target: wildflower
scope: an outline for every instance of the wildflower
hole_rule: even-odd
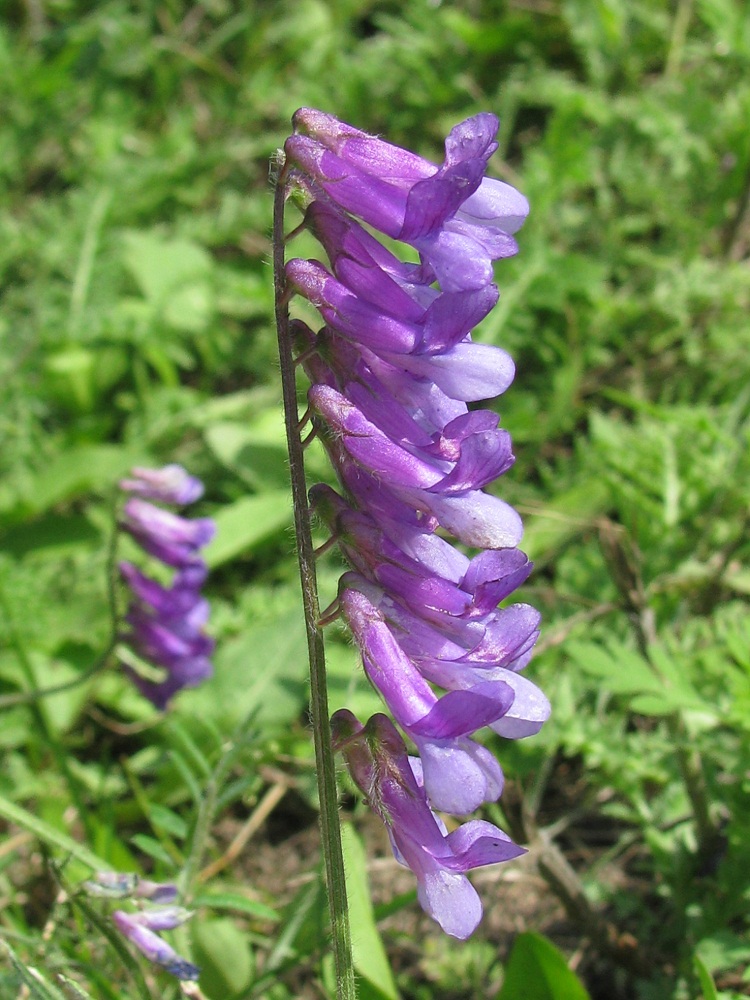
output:
[[[120,489],[126,492],[140,497],[178,505],[187,505],[197,500],[203,495],[204,487],[200,480],[188,474],[184,468],[176,464],[171,464],[158,469],[136,467],[132,469],[131,477],[120,481]]]
[[[446,139],[444,162],[439,166],[313,109],[301,109],[294,117],[295,133],[285,144],[290,180],[305,196],[305,224],[322,244],[329,261],[290,259],[286,265],[287,285],[317,308],[324,325],[316,332],[297,320],[292,326],[302,363],[312,383],[308,396],[313,422],[335,468],[342,493],[318,485],[309,493],[313,508],[330,529],[352,569],[341,580],[337,605],[361,652],[364,671],[421,757],[409,761],[401,738],[384,716],[374,716],[364,728],[351,715],[336,714],[337,739],[355,780],[388,827],[396,854],[417,874],[420,902],[448,933],[466,938],[481,917],[481,905],[464,874],[467,869],[516,856],[523,851],[491,825],[471,821],[448,836],[432,809],[464,815],[501,795],[504,774],[491,753],[471,737],[484,726],[509,739],[535,734],[550,713],[547,699],[522,673],[538,636],[539,614],[525,603],[498,608],[528,576],[532,564],[518,547],[524,529],[515,509],[485,489],[514,465],[511,438],[493,411],[468,406],[505,391],[514,379],[514,362],[499,346],[474,343],[471,333],[498,301],[492,262],[518,252],[513,236],[528,214],[527,200],[509,185],[483,176],[496,145],[497,118],[480,113],[455,127]],[[401,261],[377,234],[411,245],[419,262]],[[442,535],[480,551],[471,558]]]
[[[180,980],[197,980],[200,972],[199,968],[179,955],[175,951],[157,932],[175,928],[189,918],[193,914],[179,906],[131,913],[120,910],[113,911],[112,918],[119,931],[139,949],[148,960],[160,966]]]
[[[424,285],[437,278],[444,292],[481,287],[493,281],[491,261],[516,254],[517,246],[511,235],[520,228],[528,212],[528,201],[507,183],[483,178],[487,162],[496,149],[497,118],[491,114],[479,114],[455,127],[446,140],[444,164],[439,168],[415,155],[337,121],[334,117],[309,109],[300,109],[293,118],[297,133],[284,145],[288,157],[304,174],[342,208],[388,236],[415,246],[422,254],[425,267]]]
[[[173,903],[177,898],[178,893],[177,886],[173,883],[157,883],[140,877],[135,873],[122,873],[106,871],[95,873],[92,879],[84,882],[84,887],[90,895],[115,899],[132,898],[144,899],[159,903]]]
[[[146,552],[170,566],[182,567],[201,563],[196,553],[212,539],[215,532],[214,522],[208,518],[190,520],[136,498],[132,498],[124,505],[122,526]]]
[[[125,620],[128,627],[122,636],[121,658],[129,675],[141,692],[159,709],[164,709],[172,696],[182,688],[194,686],[211,676],[214,641],[204,632],[210,608],[200,592],[208,571],[199,551],[214,537],[215,523],[207,518],[191,520],[141,499],[145,495],[176,503],[186,503],[202,494],[202,484],[178,466],[168,466],[161,470],[134,469],[133,478],[123,480],[120,485],[127,492],[140,494],[128,499],[123,508],[122,527],[144,551],[174,571],[169,586],[145,574],[134,564],[124,561],[119,566],[121,577],[128,587],[131,597]]]
[[[470,937],[482,917],[482,903],[465,874],[471,869],[512,859],[525,853],[524,849],[514,844],[503,831],[488,822],[471,820],[450,833],[431,809],[422,783],[419,762],[408,756],[405,745],[387,716],[376,714],[363,727],[352,713],[340,709],[331,720],[335,745],[343,752],[353,779],[386,826],[396,860],[411,869],[417,878],[419,903],[448,935],[461,939]]]

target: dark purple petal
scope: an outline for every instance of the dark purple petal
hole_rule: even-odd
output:
[[[377,352],[384,351],[409,352],[418,347],[422,339],[422,332],[419,326],[398,319],[381,311],[377,307],[353,294],[318,262],[293,259],[286,263],[286,275],[291,285],[317,307],[327,324],[341,336],[368,347]]]
[[[439,484],[430,488],[432,492],[438,491],[448,496],[482,488],[492,482],[510,468],[515,460],[511,447],[510,435],[505,430],[495,429],[474,434],[462,441],[458,460],[450,473],[441,480]]]
[[[296,131],[305,133],[342,157],[346,162],[371,172],[375,175],[392,179],[412,181],[432,175],[437,169],[433,164],[408,151],[379,139],[338,120],[334,116],[309,108],[301,108],[293,115],[293,124]]]
[[[289,161],[312,177],[335,203],[384,233],[397,239],[403,225],[408,187],[396,180],[392,183],[371,175],[327,149],[311,138],[301,135],[293,135],[285,142],[285,152]]]
[[[461,581],[461,586],[473,594],[476,607],[483,612],[491,611],[506,597],[521,585],[527,578],[533,566],[526,555],[521,550],[514,548],[496,550],[488,550],[480,553],[471,560]]]
[[[311,386],[308,397],[312,407],[336,434],[341,436],[343,446],[355,461],[371,472],[398,486],[425,488],[435,484],[442,478],[443,472],[433,464],[421,460],[413,454],[395,443],[373,423],[367,420],[360,410],[344,396],[328,386]]]

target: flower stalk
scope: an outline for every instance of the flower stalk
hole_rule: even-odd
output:
[[[331,743],[323,635],[320,616],[315,559],[308,502],[302,442],[300,438],[294,358],[291,337],[284,253],[284,210],[286,193],[284,163],[279,154],[274,202],[273,245],[273,262],[277,329],[284,410],[299,566],[310,669],[311,713],[320,803],[320,823],[332,935],[332,941],[338,1000],[354,1000],[356,994],[339,817],[334,755]]]

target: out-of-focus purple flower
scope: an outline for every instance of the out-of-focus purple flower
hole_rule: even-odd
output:
[[[144,498],[181,506],[189,504],[199,499],[204,494],[204,487],[201,481],[188,473],[181,465],[171,464],[158,469],[152,469],[141,467],[134,467],[131,472],[131,476],[120,481],[119,486],[125,492]]]
[[[159,904],[172,903],[176,901],[178,894],[177,886],[173,883],[157,883],[140,877],[135,873],[122,873],[106,871],[96,873],[92,879],[85,882],[84,887],[90,895],[115,899],[132,898],[145,899]]]
[[[175,951],[157,932],[175,928],[191,916],[191,912],[178,907],[173,907],[166,909],[157,909],[133,913],[117,910],[113,912],[112,918],[119,931],[138,948],[148,960],[158,965],[180,980],[191,981],[197,980],[200,972],[199,968],[179,955]]]
[[[190,520],[137,498],[132,498],[124,505],[122,526],[144,550],[167,565],[179,568],[202,563],[198,555],[199,550],[211,541],[215,533],[215,523],[207,518]]]
[[[215,525],[211,519],[188,519],[132,495],[124,505],[121,526],[144,551],[174,571],[170,585],[160,583],[129,562],[120,563],[120,575],[130,590],[131,598],[125,618],[128,628],[120,637],[128,650],[121,649],[121,658],[129,675],[140,691],[160,709],[164,709],[172,696],[184,687],[192,687],[211,676],[214,641],[204,632],[210,608],[200,592],[208,571],[200,551],[214,537]],[[177,466],[168,466],[163,470],[134,470],[134,477],[120,484],[128,492],[139,492],[175,502],[186,503],[202,494],[202,484]],[[144,661],[151,669],[138,669]],[[132,487],[141,482],[146,487]]]
[[[482,916],[482,903],[465,873],[476,867],[503,862],[522,855],[526,851],[513,843],[503,831],[488,822],[470,821],[449,833],[431,809],[421,781],[419,762],[409,758],[403,741],[388,718],[379,714],[373,715],[364,728],[348,710],[339,710],[331,720],[334,742],[344,755],[353,779],[386,826],[396,859],[412,870],[417,879],[419,901],[425,911],[450,935],[460,939],[470,937]]]
[[[505,391],[514,379],[514,361],[498,346],[472,342],[472,332],[499,299],[491,264],[518,251],[513,237],[528,213],[527,200],[508,184],[484,176],[499,124],[493,114],[479,114],[457,125],[446,139],[444,162],[439,166],[310,108],[294,115],[295,134],[285,143],[289,182],[304,193],[305,224],[325,249],[328,261],[292,259],[286,263],[287,286],[317,309],[325,325],[316,332],[298,320],[291,327],[301,362],[312,383],[308,396],[314,424],[338,475],[343,495],[321,485],[310,491],[313,508],[330,529],[353,570],[341,579],[338,606],[361,652],[364,671],[421,757],[410,765],[395,729],[378,715],[363,729],[352,717],[337,715],[340,743],[356,781],[389,828],[396,853],[417,874],[421,903],[449,933],[466,938],[478,922],[482,908],[464,873],[469,868],[515,856],[522,852],[490,824],[469,823],[447,836],[430,808],[464,814],[501,795],[504,776],[495,758],[471,736],[486,726],[508,739],[535,734],[550,713],[546,697],[519,672],[528,664],[538,634],[539,614],[525,603],[498,608],[528,576],[532,564],[518,547],[524,529],[515,509],[485,489],[515,462],[510,439],[493,411],[468,406]],[[378,232],[417,249],[419,262],[403,261],[379,239]],[[468,556],[437,531],[481,552]]]

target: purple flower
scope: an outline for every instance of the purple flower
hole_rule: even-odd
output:
[[[338,206],[391,237],[411,244],[419,250],[425,263],[424,285],[437,278],[444,292],[480,288],[492,281],[491,261],[517,253],[517,246],[511,235],[519,229],[528,213],[528,201],[508,184],[483,178],[487,162],[497,147],[494,137],[499,123],[493,114],[479,114],[455,127],[446,140],[444,165],[437,167],[415,155],[337,121],[333,117],[311,109],[300,109],[293,118],[298,133],[287,140],[285,150],[288,158],[310,182],[318,186]]]
[[[125,620],[128,627],[122,635],[121,655],[127,672],[142,694],[162,711],[173,695],[184,687],[192,687],[211,676],[214,641],[204,632],[210,608],[200,592],[208,571],[199,552],[214,536],[215,526],[211,519],[189,519],[132,496],[124,506],[121,525],[144,551],[174,571],[170,585],[160,583],[129,562],[120,563],[120,575],[130,590],[131,598]],[[160,470],[134,470],[135,479],[123,481],[126,492],[162,491],[159,498],[185,503],[187,497],[196,497],[202,493],[202,484],[176,465]]]
[[[135,913],[127,913],[121,910],[114,911],[112,918],[119,931],[139,949],[148,960],[160,966],[180,980],[197,980],[200,972],[199,968],[192,963],[178,955],[172,947],[160,937],[157,931],[173,929],[191,916],[190,912],[178,907],[165,908]]]
[[[152,902],[163,903],[173,903],[177,898],[178,892],[176,884],[170,883],[158,883],[145,879],[140,878],[136,873],[122,873],[106,871],[96,873],[92,879],[83,884],[90,895],[119,899],[128,898],[146,899]]]
[[[491,263],[518,251],[513,236],[528,214],[527,200],[507,184],[483,176],[496,145],[497,118],[480,113],[455,127],[446,140],[444,162],[439,166],[313,109],[301,109],[294,117],[295,133],[286,144],[289,183],[303,189],[306,226],[320,242],[329,261],[290,259],[286,265],[287,285],[317,308],[324,324],[318,332],[295,320],[292,333],[311,384],[308,397],[314,424],[337,473],[343,495],[321,485],[310,490],[311,505],[333,534],[352,569],[340,582],[338,606],[361,652],[364,671],[421,757],[409,763],[401,738],[383,716],[375,716],[364,728],[350,716],[336,714],[338,738],[355,780],[388,827],[396,855],[418,875],[420,901],[448,933],[466,938],[479,920],[482,907],[463,872],[523,852],[490,824],[468,823],[447,836],[431,809],[465,814],[501,795],[504,774],[491,752],[471,737],[486,726],[507,739],[535,734],[549,715],[548,699],[520,673],[528,664],[539,629],[539,613],[524,603],[498,608],[528,576],[532,564],[518,547],[524,530],[516,510],[486,489],[514,465],[511,440],[494,411],[468,406],[506,391],[514,377],[513,360],[498,346],[473,343],[472,332],[499,299]],[[420,261],[407,263],[383,244],[377,233],[415,247]],[[480,551],[470,557],[443,536]]]
[[[121,490],[148,499],[179,505],[187,505],[199,499],[204,493],[203,483],[198,479],[188,474],[184,468],[176,464],[171,464],[158,469],[151,469],[140,467],[132,468],[131,477],[121,480],[119,484]]]
[[[334,742],[344,755],[354,780],[385,825],[397,860],[412,870],[417,879],[419,901],[424,910],[451,936],[465,940],[476,928],[482,916],[481,901],[465,874],[471,869],[512,859],[525,853],[524,849],[514,844],[502,830],[484,821],[470,821],[449,833],[431,809],[421,781],[419,762],[409,758],[403,741],[387,717],[375,714],[364,728],[350,712],[341,709],[331,720]]]
[[[180,568],[202,562],[197,555],[199,549],[209,543],[215,534],[215,523],[208,518],[192,520],[180,516],[137,498],[132,498],[124,505],[122,526],[144,550],[167,565]]]

